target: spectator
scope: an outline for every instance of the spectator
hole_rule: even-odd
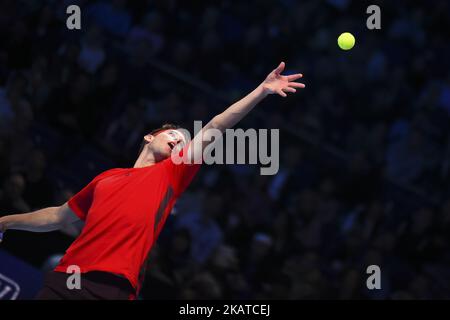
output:
[[[206,262],[208,258],[212,255],[214,251],[221,243],[223,239],[223,234],[220,227],[215,220],[223,202],[223,200],[219,195],[213,194],[204,200],[204,207],[199,211],[186,212],[184,216],[180,216],[177,222],[177,229],[182,228],[187,228],[189,231],[192,239],[191,258],[198,264],[202,264]]]

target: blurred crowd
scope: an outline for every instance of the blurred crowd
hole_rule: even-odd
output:
[[[141,299],[328,299],[417,299],[450,298],[450,128],[450,60],[450,4],[444,0],[437,0],[425,8],[413,0],[405,8],[399,3],[379,1],[382,11],[382,30],[369,31],[365,25],[366,14],[363,2],[347,0],[312,1],[278,0],[243,1],[119,0],[102,1],[2,0],[0,7],[0,215],[19,213],[64,203],[101,171],[114,167],[132,167],[143,135],[167,121],[191,128],[194,120],[207,121],[228,105],[175,76],[179,74],[204,83],[233,102],[256,86],[281,61],[287,62],[287,72],[303,72],[307,88],[299,94],[285,99],[270,97],[241,123],[242,128],[281,128],[280,171],[276,176],[260,176],[258,166],[228,165],[204,166],[175,209],[150,257]],[[25,235],[5,241],[4,248],[38,266],[48,265],[47,257],[63,252],[83,226],[74,226],[57,235]],[[68,31],[65,25],[67,5],[79,4],[82,14],[82,31]],[[382,290],[367,290],[367,267],[374,264],[381,267]],[[337,35],[348,30],[356,36],[356,47],[347,53],[339,50],[336,44]],[[168,73],[154,66],[159,63],[171,67]],[[34,247],[31,253],[26,239],[32,239]]]

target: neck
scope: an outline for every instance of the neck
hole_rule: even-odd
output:
[[[155,158],[152,152],[148,152],[150,151],[145,147],[139,156],[135,163],[133,167],[136,168],[140,168],[150,166],[155,164],[156,162]]]

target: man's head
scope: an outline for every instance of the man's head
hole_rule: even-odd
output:
[[[139,156],[144,151],[151,152],[156,162],[161,161],[171,156],[173,149],[180,150],[188,143],[188,137],[183,133],[184,129],[183,129],[178,126],[173,124],[167,123],[161,127],[154,130],[148,134],[144,136],[139,153]]]

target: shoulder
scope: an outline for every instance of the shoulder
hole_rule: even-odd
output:
[[[109,169],[97,175],[94,179],[94,180],[98,180],[117,174],[125,171],[128,169],[120,168],[111,168],[113,169]]]

